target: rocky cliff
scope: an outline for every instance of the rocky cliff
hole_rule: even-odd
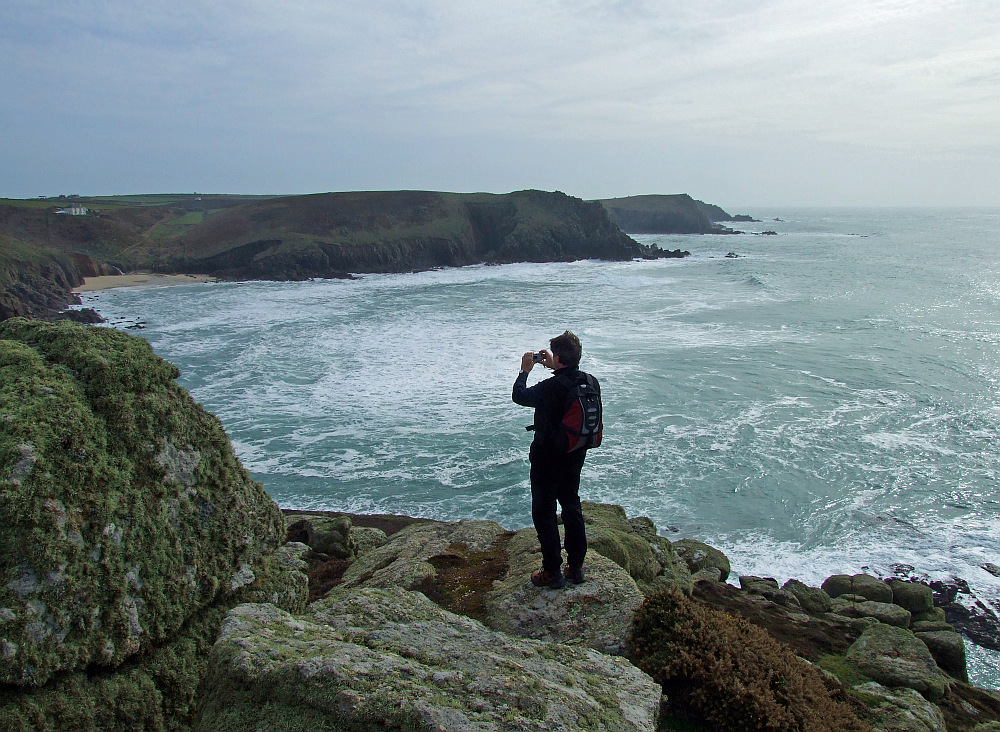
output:
[[[87,255],[34,246],[12,237],[0,234],[0,321],[17,316],[44,317],[63,309],[73,299],[71,293],[72,288],[82,283],[84,277],[108,273],[107,268]]]

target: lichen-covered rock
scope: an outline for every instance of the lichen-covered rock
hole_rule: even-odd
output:
[[[953,677],[967,683],[968,677],[966,653],[964,641],[961,635],[955,632],[946,630],[942,631],[920,632],[915,634],[927,647],[939,667]]]
[[[906,687],[916,690],[932,702],[944,696],[949,684],[947,678],[937,666],[926,645],[905,629],[880,623],[866,629],[859,639],[852,644],[845,655],[845,660],[868,678],[890,687]]]
[[[915,621],[911,616],[911,623],[910,627],[911,631],[915,633],[941,631],[954,631],[955,627],[944,621],[939,622],[925,621]]]
[[[892,603],[892,590],[885,582],[875,577],[865,574],[857,574],[853,575],[834,575],[826,579],[821,586],[833,599],[842,595],[849,594],[859,595],[871,601],[886,603]]]
[[[720,581],[726,581],[731,571],[730,562],[724,553],[717,549],[701,542],[691,539],[681,539],[673,543],[674,553],[686,563],[691,573],[696,573],[706,568],[716,568],[720,570]]]
[[[360,555],[377,548],[385,545],[389,540],[386,532],[380,529],[372,527],[363,527],[353,526],[351,530],[351,538],[355,545],[357,554]]]
[[[939,708],[911,688],[898,688],[890,689],[875,682],[871,682],[854,687],[849,691],[850,695],[861,701],[863,705],[854,707],[872,727],[880,732],[945,732],[946,728],[944,716]]]
[[[200,719],[195,729],[215,732],[277,728],[282,730],[395,729],[461,731],[580,729],[655,731],[661,690],[648,676],[623,660],[579,648],[514,638],[487,628],[477,621],[442,610],[419,593],[393,589],[360,588],[350,592],[337,590],[311,606],[309,614],[297,618],[269,605],[241,605],[231,612],[213,650]]]
[[[738,578],[742,590],[752,595],[757,595],[769,601],[787,608],[794,613],[802,610],[801,605],[796,595],[779,588],[777,580],[769,577],[760,577],[749,575],[742,575]]]
[[[933,591],[928,585],[921,582],[893,579],[887,583],[892,591],[892,602],[906,609],[912,614],[917,614],[929,611],[933,608]]]
[[[278,546],[283,532],[280,511],[240,465],[218,420],[200,408],[175,381],[178,369],[154,355],[147,341],[110,329],[93,329],[66,322],[54,324],[16,318],[0,323],[0,553],[0,649],[0,683],[39,686],[58,671],[117,666],[130,657],[171,637],[187,620],[217,600],[232,595],[254,581],[254,565]]]
[[[829,612],[832,606],[832,601],[828,593],[820,588],[813,588],[796,579],[790,579],[782,586],[782,590],[795,596],[804,612],[819,614]]]
[[[585,565],[586,581],[578,585],[568,583],[564,588],[556,590],[535,587],[530,581],[531,572],[540,568],[541,562],[536,533],[531,527],[517,532],[508,543],[509,567],[507,576],[495,583],[493,590],[486,595],[487,624],[494,629],[517,636],[590,647],[605,653],[623,655],[627,649],[627,639],[633,615],[645,597],[635,582],[623,568],[597,553],[588,553]]]
[[[741,589],[759,594],[763,594],[763,592],[769,591],[773,592],[779,590],[778,582],[773,578],[748,575],[740,575],[738,579]]]
[[[342,586],[346,588],[357,587],[399,587],[405,589],[417,589],[424,583],[433,581],[438,571],[430,560],[455,552],[458,544],[462,549],[481,552],[490,549],[505,530],[493,521],[464,520],[459,522],[430,522],[410,525],[392,535],[387,543],[364,553],[344,572]]]
[[[833,613],[854,618],[861,618],[866,617],[875,619],[882,623],[902,628],[910,627],[910,613],[896,604],[871,601],[853,602],[838,597],[833,599],[831,609]]]

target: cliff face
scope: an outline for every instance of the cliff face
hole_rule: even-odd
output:
[[[33,247],[24,242],[0,235],[0,320],[18,316],[46,316],[63,309],[72,300],[71,289],[82,283],[84,277],[107,273],[107,268],[87,255]]]
[[[224,278],[301,279],[307,277],[342,277],[354,272],[395,272],[480,263],[563,261],[587,258],[621,260],[651,255],[649,249],[628,238],[611,222],[602,207],[557,192],[525,191],[501,195],[404,191],[396,192],[336,193],[289,197],[254,203],[218,214],[177,241],[156,251],[162,269],[210,274]]]
[[[729,229],[716,225],[715,221],[730,220],[731,216],[719,207],[696,200],[685,194],[670,195],[646,195],[600,200],[612,221],[624,231],[633,234],[713,234],[734,233]]]

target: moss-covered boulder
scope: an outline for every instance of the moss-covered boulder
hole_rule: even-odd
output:
[[[958,633],[950,631],[915,632],[916,637],[925,644],[939,667],[953,677],[964,682],[969,682],[967,667],[966,651],[963,637]]]
[[[385,544],[373,548],[360,555],[344,573],[342,583],[345,588],[358,587],[400,587],[404,589],[419,589],[434,582],[437,577],[441,558],[470,551],[481,553],[491,550],[498,539],[507,532],[494,521],[463,520],[459,522],[423,522],[410,525],[393,534]]]
[[[874,681],[854,687],[849,693],[852,697],[861,703],[854,706],[861,717],[875,729],[896,732],[945,732],[946,728],[944,716],[939,708],[911,688],[888,688]]]
[[[197,405],[176,382],[177,368],[157,357],[146,341],[111,329],[94,329],[67,322],[52,324],[16,318],[0,323],[0,525],[0,682],[28,687],[41,685],[58,672],[87,668],[90,674],[115,667],[173,637],[189,619],[223,598],[230,597],[256,582],[255,565],[278,546],[283,535],[280,511],[238,462],[220,422]]]
[[[512,637],[487,628],[477,621],[443,610],[421,594],[396,588],[360,588],[350,591],[338,589],[309,607],[307,614],[295,617],[269,605],[241,605],[232,611],[213,650],[200,720],[194,729],[215,732],[267,729],[294,731],[383,729],[479,731],[578,729],[647,732],[655,731],[661,691],[650,678],[624,660],[582,649]]]
[[[621,567],[633,578],[640,589],[647,595],[669,586],[675,586],[688,595],[692,592],[693,580],[686,564],[677,557],[669,540],[658,535],[655,525],[648,517],[628,518],[623,506],[583,501],[582,505],[586,526],[588,549],[609,559]]]
[[[832,601],[829,595],[820,588],[813,588],[796,579],[790,579],[782,586],[782,590],[795,596],[804,612],[819,614],[828,612],[832,606]]]
[[[911,616],[909,612],[900,606],[890,603],[877,602],[865,600],[858,602],[846,600],[842,596],[832,600],[832,613],[854,618],[873,618],[882,623],[902,628],[909,628]]]
[[[938,667],[927,647],[908,630],[880,623],[866,629],[859,639],[852,644],[845,655],[846,661],[860,673],[877,682],[889,687],[907,687],[920,693],[928,700],[935,701],[943,697],[949,686],[948,678]]]

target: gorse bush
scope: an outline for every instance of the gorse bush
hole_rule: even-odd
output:
[[[672,588],[648,597],[635,615],[632,633],[632,661],[661,685],[671,708],[707,723],[713,730],[739,732],[758,730],[817,732],[839,732],[869,730],[868,726],[856,718],[848,706],[834,699],[822,673],[758,627],[703,605]]]

